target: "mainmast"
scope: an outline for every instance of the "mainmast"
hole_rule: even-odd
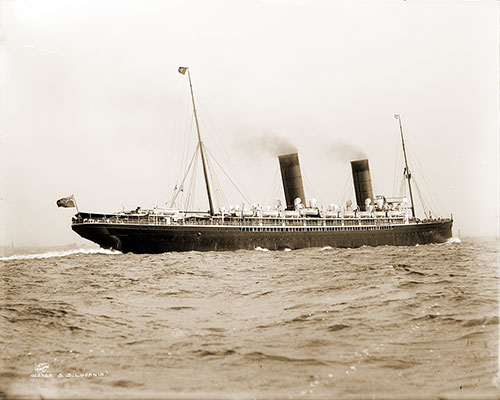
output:
[[[209,181],[208,177],[207,170],[206,162],[204,152],[204,147],[203,143],[201,139],[200,132],[195,103],[192,85],[189,68],[187,67],[179,67],[178,72],[184,75],[187,70],[188,74],[189,82],[194,115],[196,124],[198,140],[202,163],[205,181],[210,211],[210,215],[214,216],[214,211]]]
[[[412,192],[411,181],[411,175],[408,164],[403,133],[402,124],[401,119],[399,114],[395,114],[393,118],[398,119],[399,123],[400,131],[401,135],[402,147],[404,156],[405,164],[405,170],[404,174],[408,182],[409,192],[411,204],[412,213],[413,217],[416,217]]]

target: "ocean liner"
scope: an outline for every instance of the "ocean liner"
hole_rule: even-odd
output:
[[[77,213],[72,219],[72,229],[81,236],[106,248],[135,253],[153,253],[191,251],[214,251],[265,248],[271,250],[329,246],[349,248],[364,246],[397,245],[405,246],[444,242],[452,236],[452,218],[438,218],[426,215],[424,219],[417,218],[414,206],[410,171],[408,164],[400,115],[394,115],[399,124],[405,164],[404,176],[408,186],[409,198],[399,197],[374,196],[372,186],[368,160],[364,159],[351,161],[351,166],[356,202],[347,201],[345,205],[319,205],[315,199],[306,201],[299,162],[297,153],[279,155],[279,161],[286,204],[279,200],[271,207],[264,209],[258,203],[248,207],[244,204],[226,209],[215,210],[208,176],[204,144],[201,139],[190,73],[188,67],[180,67],[179,72],[184,75],[187,71],[198,142],[197,151],[201,159],[208,201],[208,211],[188,211],[176,208],[137,209],[106,214],[79,211],[74,196],[58,200],[57,205],[61,207],[76,207]]]

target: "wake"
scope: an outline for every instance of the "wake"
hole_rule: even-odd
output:
[[[105,249],[74,249],[76,250],[56,251],[50,251],[45,253],[37,254],[33,254],[15,255],[4,257],[0,257],[0,261],[20,260],[37,259],[43,259],[57,257],[64,257],[77,254],[122,254],[122,252]]]
[[[441,243],[437,243],[434,245],[439,246],[454,244],[458,244],[462,243],[461,239],[457,237],[452,237],[448,239],[446,240],[448,241]]]

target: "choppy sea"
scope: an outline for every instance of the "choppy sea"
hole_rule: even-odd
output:
[[[153,255],[120,254],[105,250],[56,251],[35,255],[16,255],[1,258],[0,315],[0,398],[350,398],[500,398],[497,382],[499,351],[499,290],[498,239],[464,240],[453,239],[444,244],[409,247],[366,247],[354,249],[319,248],[289,251],[188,252]]]

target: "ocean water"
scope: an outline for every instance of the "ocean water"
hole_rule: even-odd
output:
[[[0,366],[0,397],[55,398],[386,398],[500,398],[497,382],[499,352],[498,285],[498,239],[467,241],[452,240],[442,245],[345,249],[322,248],[288,251],[189,252],[154,255],[121,254],[105,250],[57,251],[45,254],[3,257],[1,261],[0,336],[2,347]]]

